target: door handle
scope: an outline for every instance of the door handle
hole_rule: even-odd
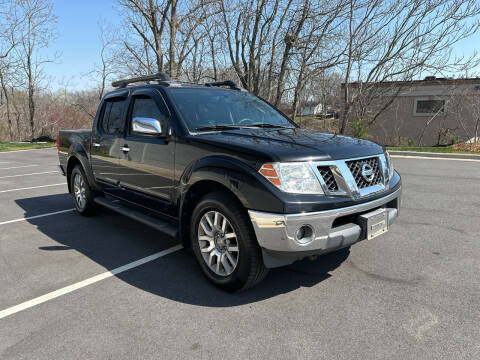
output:
[[[128,147],[125,146],[120,149],[124,152],[129,152],[130,151],[129,147]]]
[[[95,146],[93,147],[97,147],[97,148],[101,146],[101,144],[97,143],[92,144]]]

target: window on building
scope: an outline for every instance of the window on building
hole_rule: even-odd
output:
[[[430,99],[417,99],[415,103],[415,114],[418,115],[428,115],[435,114],[439,112],[443,113],[444,111],[445,104],[445,100],[437,99],[432,100]]]

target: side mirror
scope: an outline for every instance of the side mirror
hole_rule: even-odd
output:
[[[141,117],[136,117],[132,119],[132,128],[133,132],[148,135],[163,135],[163,128],[161,122],[157,119]]]

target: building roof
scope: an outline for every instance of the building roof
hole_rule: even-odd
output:
[[[447,86],[448,85],[474,84],[480,84],[480,77],[470,78],[438,78],[434,76],[428,76],[422,80],[400,81],[388,81],[372,83],[378,86],[401,86],[399,87],[406,86],[410,87],[413,86],[422,86],[443,85]],[[348,85],[354,87],[358,87],[361,83],[357,82],[353,82]],[[346,83],[342,83],[341,86],[344,87]]]

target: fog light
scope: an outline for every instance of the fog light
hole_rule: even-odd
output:
[[[314,238],[314,232],[313,228],[309,225],[302,225],[302,226],[298,228],[295,235],[295,239],[299,244],[304,245],[308,244],[312,242]]]

